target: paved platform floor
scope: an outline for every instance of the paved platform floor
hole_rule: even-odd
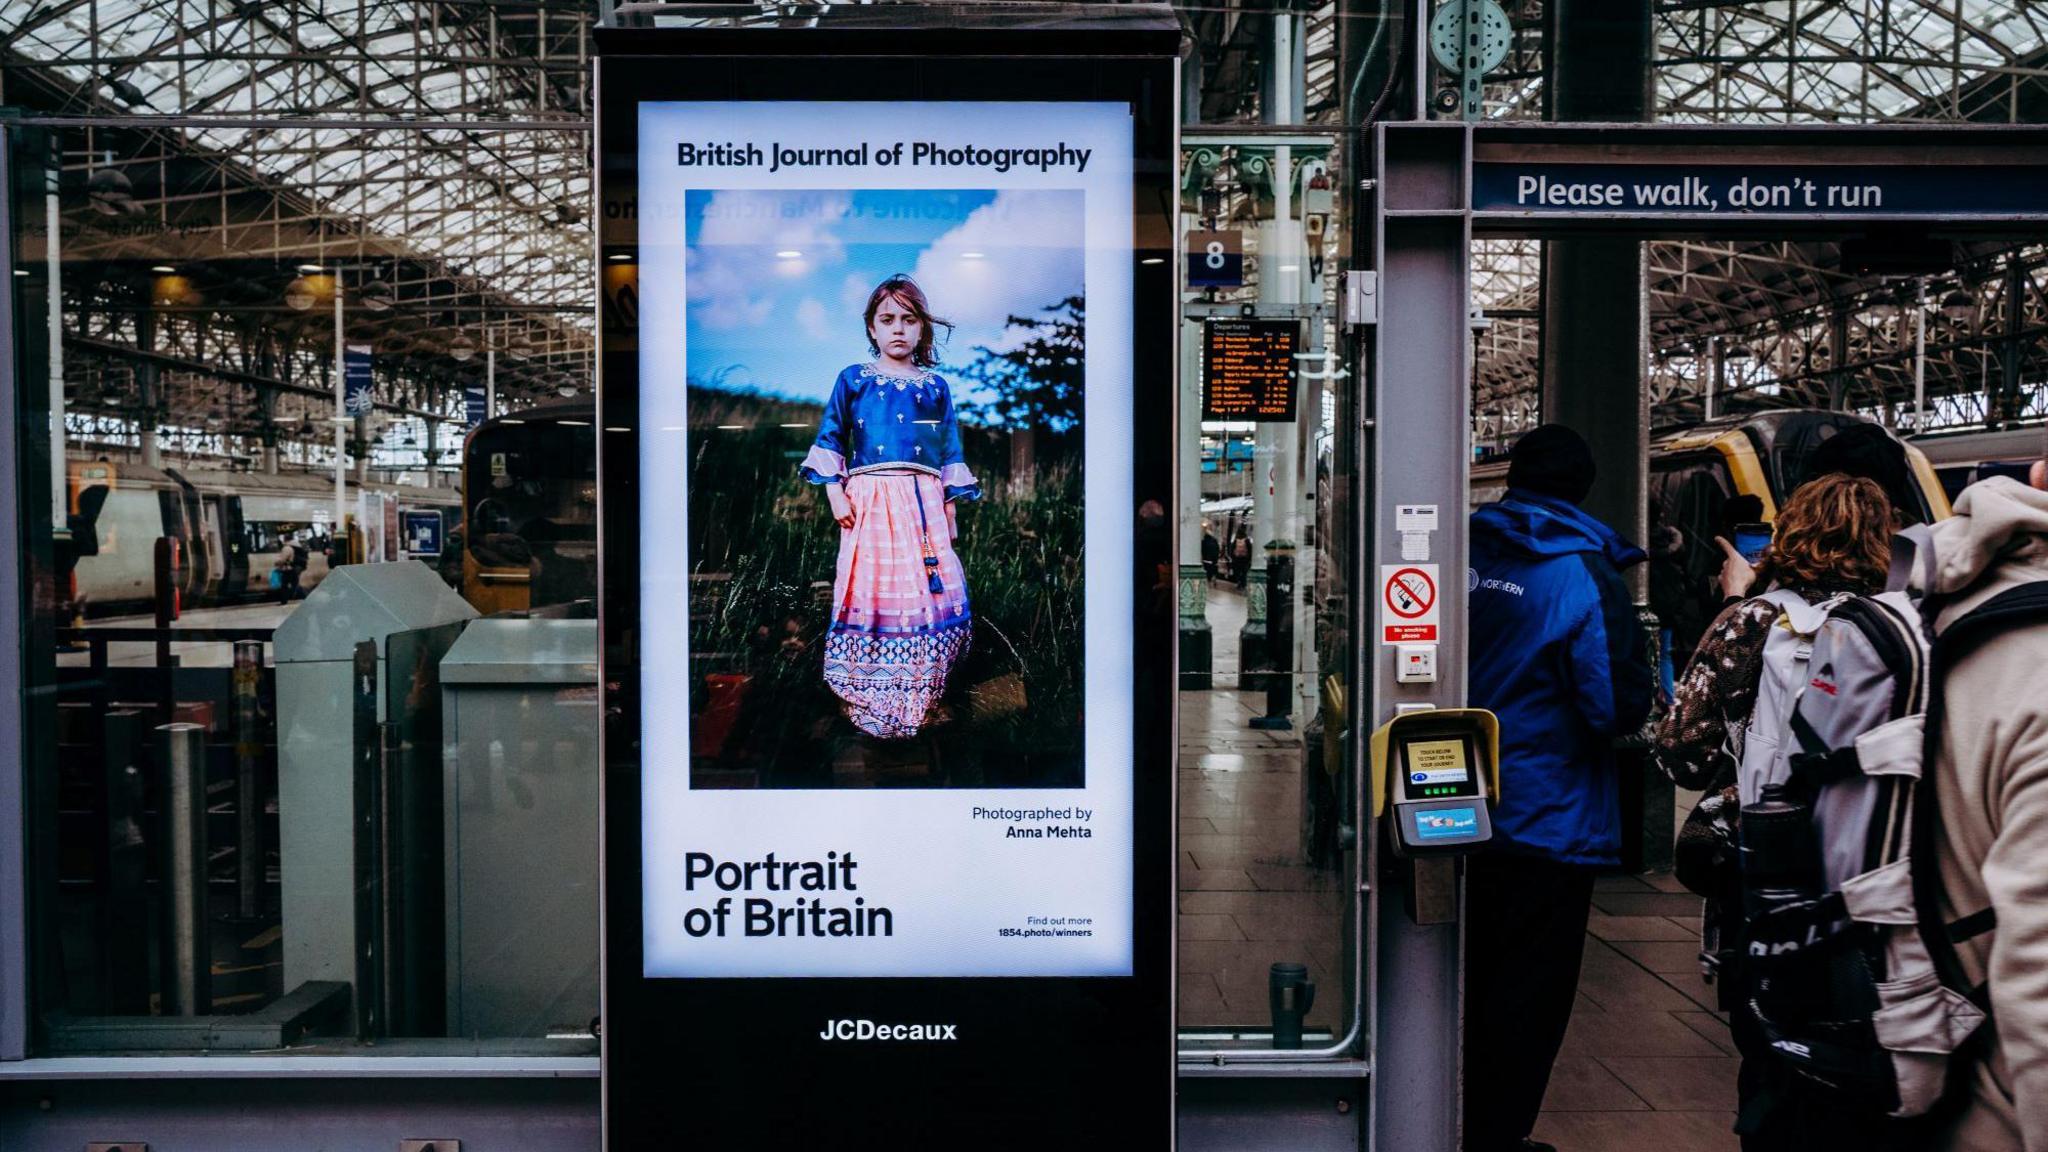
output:
[[[1263,1026],[1269,1019],[1265,974],[1273,961],[1307,962],[1320,991],[1308,1024],[1329,1028],[1344,1016],[1341,940],[1345,894],[1332,873],[1305,865],[1300,846],[1300,733],[1254,731],[1248,721],[1263,710],[1264,695],[1238,692],[1238,631],[1244,619],[1245,601],[1234,589],[1219,583],[1210,590],[1208,616],[1214,631],[1215,689],[1181,693],[1179,1006],[1182,1025]],[[1535,1135],[1567,1152],[1731,1152],[1740,1145],[1732,1133],[1737,1059],[1710,989],[1697,975],[1697,901],[1667,875],[1613,876],[1598,881],[1577,1005]]]
[[[1732,1132],[1737,1061],[1723,1015],[1713,1010],[1714,990],[1699,977],[1697,957],[1698,898],[1687,893],[1666,873],[1639,877],[1615,875],[1598,880],[1575,1011],[1534,1136],[1568,1152],[1720,1152],[1740,1147]]]
[[[1243,596],[1220,582],[1210,592],[1208,618],[1214,631],[1216,689],[1180,693],[1179,1008],[1183,1025],[1266,1026],[1270,1020],[1267,985],[1269,966],[1276,962],[1306,962],[1319,993],[1306,1023],[1327,1028],[1345,1016],[1340,944],[1345,895],[1334,873],[1307,867],[1301,857],[1299,772],[1302,750],[1299,731],[1254,731],[1249,720],[1264,712],[1264,694],[1238,692],[1238,632],[1246,616]]]

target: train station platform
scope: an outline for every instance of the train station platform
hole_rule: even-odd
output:
[[[1247,612],[1244,595],[1221,580],[1209,587],[1207,617],[1215,637],[1215,689],[1180,693],[1179,943],[1178,1004],[1182,1025],[1260,1025],[1268,1021],[1268,967],[1276,961],[1305,962],[1321,993],[1306,1023],[1328,1029],[1341,1013],[1340,938],[1345,896],[1337,873],[1307,866],[1301,856],[1299,778],[1301,742],[1298,732],[1254,730],[1249,722],[1263,711],[1264,695],[1240,690],[1238,636]]]
[[[1260,1025],[1268,1019],[1267,966],[1276,961],[1304,961],[1322,992],[1308,1026],[1333,1027],[1341,1014],[1341,940],[1345,895],[1338,874],[1306,864],[1299,844],[1301,743],[1298,733],[1253,730],[1248,722],[1262,710],[1263,695],[1239,690],[1238,637],[1245,615],[1245,598],[1225,581],[1209,586],[1207,616],[1215,639],[1215,689],[1181,693],[1178,1003],[1182,1027]],[[1698,975],[1698,901],[1667,873],[1604,876],[1598,879],[1575,1011],[1534,1136],[1571,1152],[1731,1152],[1740,1145],[1733,1132],[1737,1061],[1724,1015],[1714,1009],[1714,990]]]
[[[1640,876],[1612,875],[1598,879],[1575,1010],[1533,1138],[1573,1152],[1721,1152],[1740,1148],[1733,1131],[1737,1062],[1724,1015],[1714,1010],[1714,989],[1701,980],[1697,958],[1699,899],[1683,890],[1667,872]]]

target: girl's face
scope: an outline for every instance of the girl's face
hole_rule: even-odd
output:
[[[885,359],[909,364],[923,333],[923,323],[915,311],[898,297],[890,294],[877,306],[869,326],[870,339]]]

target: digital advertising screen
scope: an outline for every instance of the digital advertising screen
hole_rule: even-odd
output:
[[[1132,964],[1131,583],[1091,575],[1130,568],[1132,471],[1132,114],[1107,102],[930,103],[770,102],[648,102],[639,105],[639,360],[641,388],[640,589],[655,611],[643,618],[641,731],[652,756],[642,776],[643,961],[648,977],[1121,976]]]
[[[1173,1028],[1176,288],[1175,63],[1180,28],[1168,13],[1112,17],[1076,37],[990,7],[906,31],[881,26],[919,13],[842,13],[847,28],[655,30],[600,37],[597,73],[600,603],[605,707],[603,1093],[607,1147],[689,1139],[703,1148],[855,1147],[850,1133],[885,1133],[896,1147],[1039,1147],[1049,1129],[1000,1121],[1053,1101],[1103,1134],[1138,1129],[1170,1143],[1176,1066]]]

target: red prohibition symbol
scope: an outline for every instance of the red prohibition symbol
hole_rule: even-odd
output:
[[[1404,568],[1394,573],[1386,584],[1385,595],[1387,606],[1394,615],[1406,619],[1417,619],[1429,612],[1436,598],[1436,588],[1427,573],[1415,568]]]

